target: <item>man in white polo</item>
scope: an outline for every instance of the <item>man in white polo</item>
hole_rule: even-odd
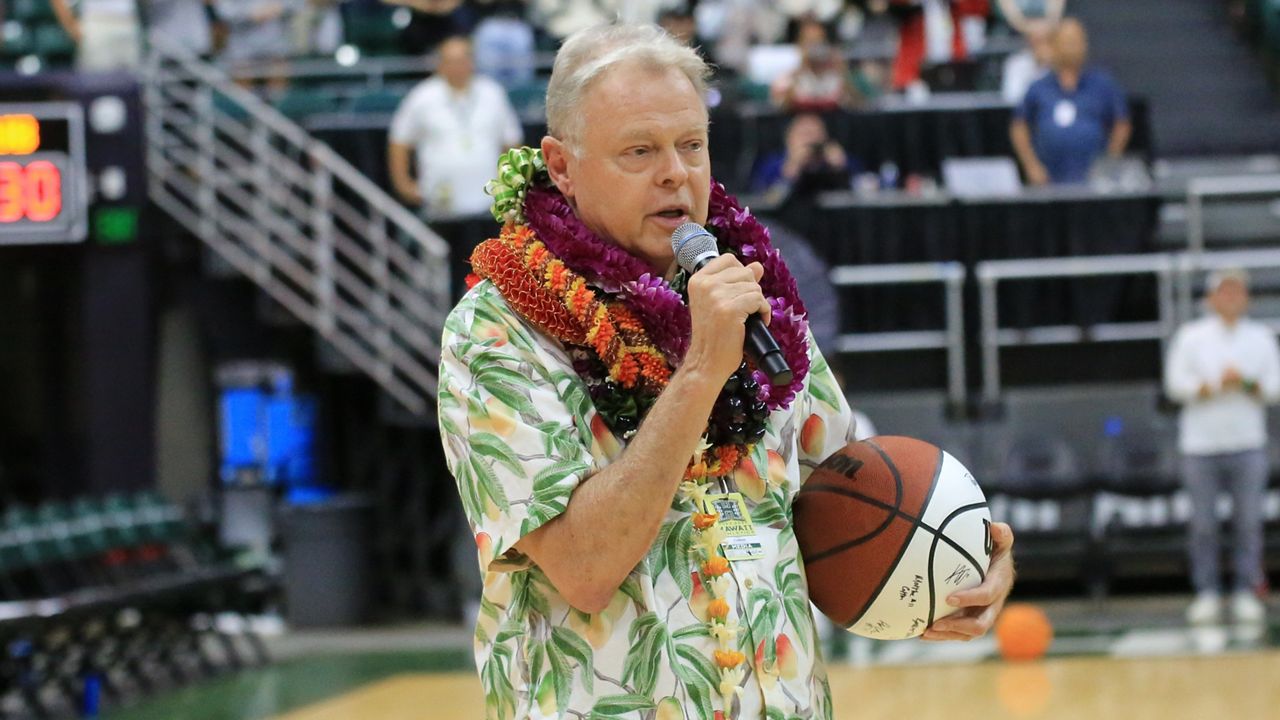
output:
[[[1266,611],[1257,594],[1264,585],[1262,503],[1269,474],[1265,405],[1280,400],[1280,347],[1272,330],[1244,316],[1249,304],[1248,277],[1242,270],[1214,272],[1208,279],[1207,315],[1182,327],[1174,337],[1166,363],[1165,384],[1169,397],[1182,404],[1179,445],[1184,458],[1184,479],[1193,504],[1189,543],[1189,558],[1196,597],[1186,615],[1192,624],[1218,623],[1222,607],[1217,501],[1222,490],[1232,495],[1234,533],[1232,614],[1239,623],[1260,623]]]
[[[402,102],[392,120],[389,137],[388,168],[394,189],[405,202],[425,209],[428,219],[486,213],[493,199],[483,192],[502,152],[522,142],[522,128],[503,88],[496,81],[475,73],[470,40],[460,36],[445,40],[439,47],[437,73],[414,88]],[[411,154],[417,160],[416,179],[410,168]]]

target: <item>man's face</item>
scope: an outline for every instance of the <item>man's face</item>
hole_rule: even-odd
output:
[[[1209,303],[1215,312],[1225,319],[1232,321],[1242,316],[1248,308],[1249,302],[1249,293],[1247,287],[1240,279],[1229,277],[1220,282],[1217,287],[1209,296]]]
[[[676,228],[686,222],[706,223],[710,190],[710,163],[707,145],[708,117],[702,100],[687,77],[676,68],[656,71],[632,64],[611,68],[586,91],[581,104],[581,134],[574,149],[554,138],[544,138],[542,146],[552,178],[589,228],[645,261],[659,274],[667,273],[674,261],[670,238]]]
[[[1053,43],[1054,64],[1057,69],[1062,70],[1074,71],[1082,68],[1086,62],[1088,50],[1087,37],[1083,28],[1079,23],[1067,21],[1062,24],[1054,34]]]
[[[474,69],[470,45],[466,42],[455,38],[442,44],[439,49],[439,62],[438,69],[440,73],[450,85],[460,88],[465,87],[473,75]]]

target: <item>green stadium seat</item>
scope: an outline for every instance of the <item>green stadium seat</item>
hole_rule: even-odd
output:
[[[8,18],[29,24],[47,21],[56,21],[56,16],[49,0],[11,0],[8,4]]]
[[[402,94],[385,90],[369,91],[354,98],[350,108],[353,112],[374,114],[385,113],[394,113],[403,99]]]
[[[544,80],[536,80],[529,83],[511,88],[508,93],[511,104],[518,114],[522,116],[541,116],[545,111],[545,100],[547,85]]]
[[[318,113],[334,112],[340,109],[340,100],[330,92],[301,89],[291,89],[274,103],[276,109],[292,120],[299,121]]]
[[[51,63],[58,63],[68,61],[74,57],[76,49],[74,42],[61,26],[55,22],[40,25],[35,28],[34,35],[34,52]]]
[[[3,43],[0,47],[0,57],[7,58],[15,58],[32,53],[35,45],[33,35],[24,23],[14,20],[7,20],[0,30],[0,34],[3,38]]]
[[[395,24],[392,17],[396,9],[388,6],[372,7],[362,6],[358,9],[354,8],[344,14],[344,31],[347,42],[359,48],[364,55],[395,55],[400,53],[400,29]]]

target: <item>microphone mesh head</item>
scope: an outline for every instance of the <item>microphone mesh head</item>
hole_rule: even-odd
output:
[[[679,266],[689,272],[694,272],[698,259],[708,254],[715,256],[719,254],[715,237],[704,228],[696,223],[689,222],[681,225],[675,230],[672,236],[672,245]]]

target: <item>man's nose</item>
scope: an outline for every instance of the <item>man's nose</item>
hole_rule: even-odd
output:
[[[656,179],[661,186],[668,187],[678,187],[684,184],[689,176],[689,170],[679,150],[673,147],[662,151],[661,158]]]

